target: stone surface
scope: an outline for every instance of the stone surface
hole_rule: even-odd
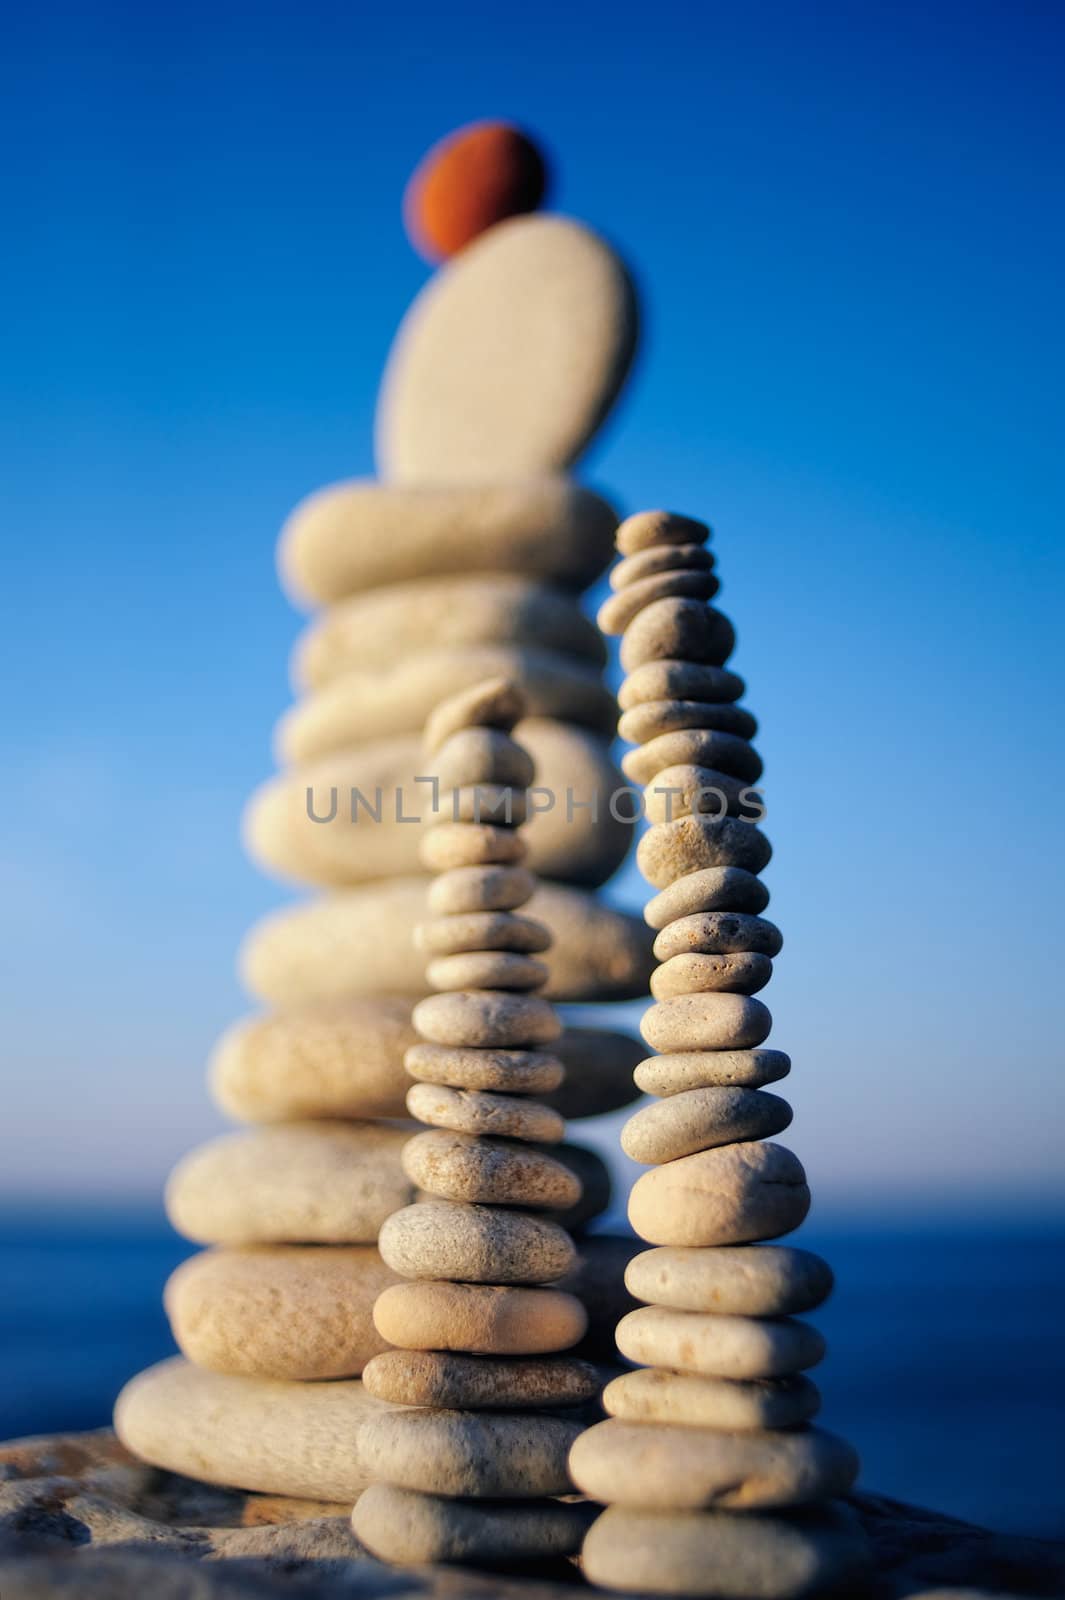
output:
[[[811,1252],[790,1246],[761,1245],[703,1249],[661,1248],[645,1251],[633,1257],[625,1270],[626,1286],[637,1299],[680,1310],[713,1312],[753,1317],[772,1317],[809,1311],[824,1302],[833,1288],[833,1274],[827,1262]]]
[[[545,1052],[497,1049],[489,1051],[447,1047],[418,1042],[406,1053],[409,1074],[430,1083],[486,1091],[501,1090],[508,1094],[537,1095],[566,1120],[601,1114],[632,1102],[639,1094],[632,1078],[633,1067],[642,1054],[640,1044],[625,1035],[602,1030],[576,1028],[566,1030]]]
[[[644,910],[644,919],[651,928],[661,930],[674,921],[699,912],[730,911],[758,914],[769,904],[769,892],[753,871],[738,866],[712,866],[692,871],[672,882],[649,900]]]
[[[584,1306],[573,1294],[555,1289],[487,1286],[427,1281],[398,1284],[382,1292],[374,1308],[374,1323],[383,1338],[400,1349],[435,1349],[487,1355],[537,1355],[569,1349],[585,1335],[588,1319]]]
[[[561,1035],[562,1026],[551,1004],[539,996],[483,990],[428,996],[416,1005],[412,1014],[417,1031],[426,1041],[447,1046],[523,1048],[551,1043]]]
[[[417,297],[401,324],[387,365],[376,417],[376,455],[380,477],[403,483],[485,483],[565,467],[579,457],[613,404],[631,363],[637,336],[636,299],[625,268],[607,244],[579,223],[556,215],[512,219],[491,229],[433,277]]]
[[[520,128],[500,120],[482,120],[461,128],[437,141],[420,161],[405,190],[403,204],[404,223],[415,247],[432,262],[453,256],[494,225],[509,217],[537,210],[547,186],[547,168],[540,149]]]
[[[686,875],[717,867],[737,867],[756,874],[763,870],[771,857],[771,848],[764,834],[752,823],[738,819],[689,816],[670,823],[653,825],[641,838],[637,850],[637,863],[642,874],[655,888],[664,889]]]
[[[298,506],[282,530],[278,559],[283,586],[298,604],[329,604],[368,589],[440,577],[497,572],[556,582],[566,587],[583,588],[610,564],[615,517],[606,501],[565,477],[544,476],[507,481],[504,473],[493,483],[418,486],[387,484],[368,479],[342,483],[316,492]],[[398,642],[389,639],[390,650],[398,654]]]
[[[532,758],[523,745],[508,733],[494,727],[465,727],[456,730],[433,752],[431,765],[445,791],[470,785],[497,784],[526,789],[533,781],[536,769]]]
[[[431,872],[441,872],[470,866],[496,864],[518,864],[525,860],[528,852],[525,839],[515,826],[484,821],[477,823],[460,821],[440,823],[427,830],[419,842],[419,858],[422,865]]]
[[[710,954],[686,952],[672,957],[657,968],[651,979],[651,992],[656,999],[663,1000],[700,993],[728,993],[751,995],[765,987],[772,975],[772,962],[766,955],[750,952],[726,954]]]
[[[555,1110],[538,1102],[518,1097],[419,1083],[408,1091],[407,1108],[412,1116],[427,1126],[478,1136],[515,1138],[538,1143],[556,1143],[564,1137],[565,1121]]]
[[[497,951],[486,952],[468,952],[435,959],[427,966],[427,982],[436,991],[457,991],[473,989],[530,990],[543,987],[549,972],[544,962],[519,954]]]
[[[695,766],[723,772],[727,776],[752,784],[762,775],[762,760],[745,738],[710,728],[691,728],[666,732],[631,750],[623,757],[622,766],[625,775],[634,783],[655,786],[656,792],[665,793],[665,785],[660,780],[661,773],[679,766]],[[723,707],[721,711],[735,711],[735,707]]]
[[[374,1243],[384,1218],[413,1199],[413,1184],[403,1173],[400,1156],[406,1137],[402,1131],[369,1123],[307,1122],[263,1127],[223,1136],[189,1153],[176,1167],[166,1186],[166,1210],[171,1223],[183,1236],[203,1244],[299,1243],[341,1244]]]
[[[378,1482],[363,1492],[352,1513],[352,1530],[369,1551],[383,1560],[403,1565],[435,1562],[468,1563],[480,1565],[505,1564],[576,1554],[595,1511],[585,1503],[554,1500],[522,1501],[470,1501],[399,1488]]]
[[[611,589],[617,592],[657,574],[684,570],[707,572],[714,568],[715,556],[698,543],[652,546],[618,561],[611,569],[608,576]]]
[[[642,745],[673,734],[701,730],[715,731],[734,735],[745,740],[753,738],[757,731],[757,721],[750,712],[732,702],[710,702],[671,697],[641,702],[622,713],[618,721],[618,736],[629,743]],[[662,763],[656,763],[655,771],[661,770]]]
[[[499,950],[537,954],[550,947],[550,931],[535,919],[508,912],[484,911],[435,918],[414,927],[415,947],[424,955],[434,957]]]
[[[216,1372],[267,1378],[310,1380],[359,1376],[367,1360],[385,1347],[371,1320],[376,1295],[397,1280],[374,1246],[270,1246],[211,1249],[180,1264],[167,1283],[163,1300],[176,1342],[188,1360]]]
[[[580,1179],[559,1159],[531,1145],[431,1129],[413,1136],[403,1148],[402,1165],[410,1180],[425,1192],[451,1200],[494,1206],[507,1205],[564,1211],[577,1205],[581,1197]]]
[[[705,569],[664,570],[642,578],[630,578],[622,587],[603,602],[597,615],[597,622],[604,634],[619,635],[638,614],[650,604],[667,597],[683,597],[709,601],[718,591],[720,584],[713,572]]]
[[[743,678],[729,669],[685,660],[663,659],[648,662],[634,669],[623,679],[618,691],[618,705],[624,713],[643,703],[675,700],[716,703],[736,701],[742,697],[746,687]]]
[[[580,1424],[552,1416],[481,1413],[441,1410],[395,1410],[368,1420],[360,1429],[358,1447],[360,1458],[373,1477],[407,1489],[452,1496],[525,1498],[573,1492],[566,1464],[569,1449],[581,1431]]]
[[[529,699],[528,692],[516,679],[508,668],[497,674],[487,673],[467,685],[460,691],[445,696],[438,692],[425,722],[423,733],[423,746],[431,754],[436,754],[456,732],[468,728],[490,728],[509,733],[528,712]],[[570,664],[562,661],[561,666],[568,670]]]
[[[498,865],[481,865],[455,869],[433,880],[427,888],[426,901],[429,910],[435,917],[455,915],[478,914],[491,911],[508,912],[523,905],[530,899],[536,888],[536,880],[526,868]]]
[[[639,1109],[622,1127],[620,1140],[623,1151],[633,1159],[646,1165],[667,1162],[715,1146],[727,1145],[734,1142],[767,1138],[786,1129],[793,1117],[789,1104],[779,1096],[741,1087],[704,1087],[678,1093]]]
[[[740,1087],[757,1088],[782,1079],[790,1072],[790,1059],[784,1052],[767,1049],[741,1050],[713,1050],[697,1049],[664,1054],[647,1058],[639,1062],[634,1069],[634,1082],[643,1093],[665,1097],[707,1087]]]
[[[393,1273],[408,1279],[439,1279],[492,1284],[535,1284],[552,1282],[574,1269],[577,1252],[567,1232],[548,1219],[503,1212],[494,1208],[441,1201],[426,1201],[394,1213],[382,1226],[378,1244],[383,1260],[391,1270],[387,1281],[394,1282]]]
[[[667,1053],[698,1050],[713,1051],[742,1051],[761,1044],[770,1032],[772,1020],[768,1009],[754,997],[722,993],[702,993],[659,1001],[645,1012],[641,1022],[641,1035],[652,1049]]]
[[[757,824],[763,820],[766,810],[763,794],[745,780],[713,768],[687,764],[667,767],[656,773],[644,792],[644,814],[650,823],[669,822],[694,814],[718,818],[726,815]]]
[[[819,1363],[825,1352],[824,1339],[816,1329],[804,1322],[789,1318],[765,1318],[680,1310],[651,1305],[638,1308],[622,1319],[617,1328],[617,1349],[632,1362],[715,1378],[748,1379],[787,1377]]]
[[[710,529],[708,525],[696,519],[674,512],[656,509],[636,513],[626,518],[618,527],[616,533],[616,546],[621,555],[628,557],[650,548],[683,544],[704,545],[710,537]]]
[[[463,1090],[469,1085],[469,1092],[504,1090],[514,1095],[539,1095],[562,1084],[565,1069],[557,1052],[561,1040],[549,1051],[493,1049],[485,1050],[461,1046],[449,1047],[419,1040],[409,1048],[404,1059],[407,1073],[421,1082]]]
[[[646,606],[627,627],[620,646],[620,660],[623,671],[629,675],[649,662],[680,659],[704,665],[722,667],[735,646],[735,635],[731,624],[722,613],[700,601],[677,598],[662,598]]]
[[[848,1443],[817,1428],[767,1433],[724,1432],[713,1429],[626,1422],[612,1418],[580,1434],[570,1453],[570,1472],[577,1487],[597,1501],[644,1510],[750,1510],[805,1504],[847,1493],[858,1472],[858,1459]],[[403,1419],[397,1416],[369,1425],[377,1429],[393,1427]]]
[[[760,917],[733,912],[704,912],[678,918],[660,931],[654,942],[654,955],[660,961],[666,961],[677,955],[690,952],[725,953],[755,951],[773,958],[779,954],[783,942],[781,934],[774,924]]]
[[[714,1246],[768,1239],[791,1231],[801,1223],[809,1209],[810,1197],[800,1161],[784,1147],[768,1143],[744,1143],[708,1150],[651,1169],[636,1181],[629,1198],[629,1219],[637,1234],[651,1244],[688,1247]]]
[[[532,1359],[470,1356],[438,1351],[389,1350],[373,1358],[364,1371],[363,1382],[367,1392],[394,1403],[442,1408],[498,1409],[511,1408],[547,1408],[584,1403],[597,1395],[601,1383],[598,1369],[589,1362],[568,1357]]]
[[[643,1369],[623,1374],[608,1384],[603,1393],[603,1405],[608,1414],[629,1421],[646,1421],[688,1426],[705,1426],[731,1431],[759,1431],[791,1427],[809,1421],[819,1409],[820,1397],[815,1384],[800,1375],[768,1380],[736,1381],[673,1371]]]

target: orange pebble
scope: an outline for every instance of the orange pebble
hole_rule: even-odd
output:
[[[481,233],[507,217],[535,210],[543,199],[547,180],[544,158],[527,136],[510,123],[489,121],[469,125],[446,137],[427,153],[410,180],[404,198],[404,222],[417,251],[435,262],[456,254]]]

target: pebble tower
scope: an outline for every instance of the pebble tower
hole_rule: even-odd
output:
[[[654,1100],[627,1120],[620,1140],[627,1155],[651,1168],[633,1186],[628,1211],[633,1228],[652,1248],[631,1259],[625,1281],[641,1305],[618,1323],[617,1348],[636,1368],[609,1382],[602,1399],[609,1419],[579,1436],[570,1455],[574,1482],[607,1508],[588,1533],[582,1560],[591,1581],[621,1590],[758,1600],[791,1600],[859,1577],[864,1563],[863,1539],[847,1509],[833,1502],[853,1485],[859,1462],[848,1444],[812,1424],[820,1394],[805,1372],[823,1357],[822,1336],[799,1316],[820,1304],[833,1284],[828,1264],[802,1248],[766,1243],[799,1227],[811,1203],[803,1168],[791,1151],[771,1140],[792,1121],[788,1102],[766,1088],[789,1073],[789,1056],[765,1046],[772,1018],[756,995],[768,982],[782,936],[762,915],[770,898],[758,876],[771,857],[755,790],[763,766],[751,743],[757,724],[738,703],[745,685],[725,664],[735,643],[731,623],[709,603],[719,588],[705,525],[687,517],[651,511],[631,517],[619,527],[611,596],[598,614],[604,632],[622,635],[619,734],[634,746],[622,763],[632,783],[643,785],[648,828],[638,844],[637,864],[656,893],[645,908],[658,963],[641,1032],[656,1054],[636,1067],[636,1083]]]

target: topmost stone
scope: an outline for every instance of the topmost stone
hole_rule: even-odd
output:
[[[706,524],[678,513],[660,510],[652,510],[634,514],[623,521],[616,531],[616,547],[623,556],[631,556],[651,548],[667,545],[704,545],[710,537],[710,529]]]
[[[509,217],[536,210],[544,196],[548,176],[543,156],[535,144],[519,128],[502,121],[482,121],[460,129],[435,144],[418,166],[405,192],[403,210],[407,231],[419,252],[433,262],[452,256],[492,226]]]
[[[634,290],[622,262],[604,241],[578,222],[555,215],[515,216],[488,229],[430,280],[405,316],[390,355],[378,407],[376,433],[377,468],[384,479],[413,484],[485,483],[565,468],[581,455],[612,406],[627,375],[636,344],[638,320]]]

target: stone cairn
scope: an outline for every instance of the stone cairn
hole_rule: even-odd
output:
[[[616,518],[609,505],[568,475],[621,391],[637,335],[630,279],[613,251],[585,225],[553,214],[523,214],[539,192],[528,180],[529,148],[507,130],[489,130],[488,147],[502,153],[504,183],[469,162],[469,135],[433,154],[415,187],[438,235],[451,205],[464,246],[430,277],[404,319],[388,362],[377,415],[378,478],[325,488],[295,510],[281,538],[280,567],[290,593],[320,610],[294,651],[299,703],[281,722],[276,743],[284,771],[253,798],[245,826],[251,852],[269,869],[321,891],[259,924],[244,945],[243,979],[264,1009],[226,1033],[209,1072],[216,1103],[244,1126],[191,1152],[170,1177],[167,1211],[180,1234],[207,1248],[177,1269],[164,1302],[181,1355],[138,1375],[119,1397],[115,1425],[125,1445],[148,1462],[218,1484],[342,1505],[346,1514],[371,1477],[357,1443],[364,1424],[391,1409],[359,1376],[389,1344],[372,1320],[375,1300],[400,1279],[376,1247],[380,1227],[419,1198],[408,1141],[406,1052],[419,1041],[411,1013],[429,987],[412,929],[426,920],[429,883],[419,852],[424,837],[439,851],[453,835],[427,781],[421,736],[439,702],[500,674],[518,686],[526,705],[515,735],[537,770],[522,836],[538,884],[527,909],[550,933],[543,995],[556,1002],[614,1002],[644,993],[653,960],[645,927],[594,893],[620,863],[633,834],[606,803],[621,780],[607,754],[617,709],[601,678],[606,649],[579,596],[609,566]],[[610,1111],[637,1098],[631,1075],[640,1049],[621,1027],[570,1025],[551,1048],[568,1072],[537,1111],[541,1128]],[[565,1284],[591,1311],[581,1353],[602,1353],[626,1300],[621,1279],[629,1241],[587,1238]],[[607,1205],[606,1169],[594,1153],[558,1146],[560,1160],[579,1164],[585,1191],[575,1228]]]
[[[585,1505],[548,1498],[572,1493],[566,1458],[582,1422],[544,1410],[588,1402],[601,1386],[596,1366],[556,1355],[579,1342],[587,1328],[582,1301],[553,1286],[573,1270],[577,1251],[559,1219],[573,1214],[583,1195],[579,1171],[556,1154],[566,1124],[539,1096],[559,1086],[564,1067],[551,1050],[562,1032],[554,1007],[539,995],[548,971],[538,957],[551,942],[546,926],[519,913],[534,889],[520,832],[533,763],[510,734],[523,709],[523,696],[505,680],[496,680],[445,702],[428,722],[427,747],[454,820],[442,821],[423,840],[423,860],[439,874],[428,896],[432,918],[416,931],[436,994],[417,1005],[413,1020],[422,1041],[407,1051],[408,1110],[429,1128],[413,1137],[402,1152],[406,1174],[432,1199],[394,1213],[381,1229],[380,1250],[387,1265],[409,1282],[385,1289],[374,1310],[376,1328],[396,1348],[375,1357],[364,1370],[364,1388],[381,1399],[420,1409],[390,1413],[363,1430],[359,1448],[375,1479],[354,1507],[353,1530],[372,1553],[395,1562],[523,1560],[576,1553],[589,1521]]]
[[[657,893],[645,909],[658,962],[641,1031],[656,1055],[636,1067],[636,1082],[656,1100],[627,1121],[620,1141],[628,1156],[651,1167],[632,1188],[628,1215],[637,1234],[654,1247],[631,1260],[625,1281],[642,1305],[619,1321],[617,1347],[637,1368],[609,1382],[602,1399],[609,1419],[578,1436],[570,1456],[571,1476],[584,1493],[609,1506],[590,1529],[582,1552],[586,1576],[605,1587],[654,1593],[788,1600],[858,1578],[865,1562],[862,1536],[846,1507],[830,1503],[850,1489],[859,1467],[850,1445],[811,1425],[820,1394],[803,1372],[821,1359],[825,1345],[815,1329],[794,1316],[822,1303],[833,1283],[828,1264],[806,1250],[764,1243],[799,1227],[811,1203],[803,1168],[790,1150],[768,1141],[792,1121],[789,1104],[764,1088],[789,1073],[788,1055],[764,1047],[772,1017],[755,995],[768,982],[782,936],[762,915],[769,897],[758,876],[770,858],[770,844],[757,826],[761,761],[749,742],[757,726],[738,704],[744,682],[724,666],[735,640],[728,618],[708,604],[718,588],[704,523],[654,511],[629,518],[616,533],[621,556],[598,620],[606,632],[623,635],[620,735],[636,746],[623,760],[627,776],[644,788],[649,827],[637,849],[638,867]]]

